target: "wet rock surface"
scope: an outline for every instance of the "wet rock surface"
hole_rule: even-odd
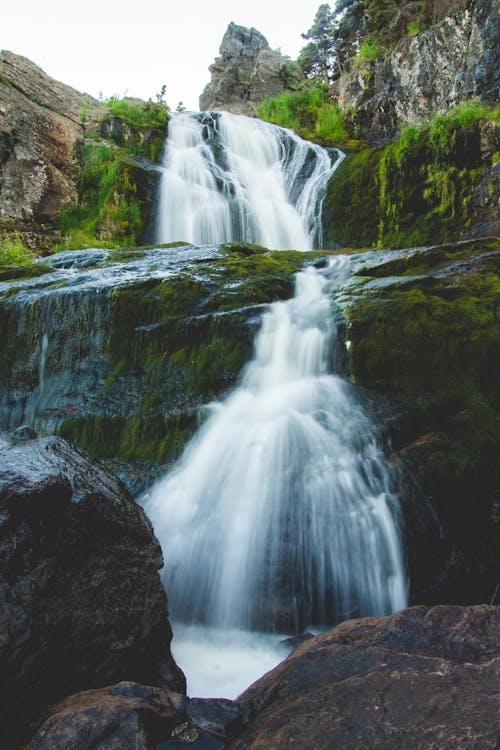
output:
[[[7,748],[24,733],[29,722],[45,705],[80,689],[99,687],[125,678],[182,691],[185,679],[170,655],[171,630],[167,617],[167,600],[157,571],[162,564],[162,553],[146,517],[121,484],[96,461],[58,437],[24,442],[4,438],[0,446],[0,549],[2,564],[0,575],[0,663],[2,678],[0,690],[3,731]]]
[[[303,644],[284,661],[241,695],[239,699],[251,712],[250,722],[241,735],[225,747],[233,750],[297,748],[313,747],[317,750],[338,747],[355,750],[360,748],[407,749],[496,748],[499,732],[500,608],[481,606],[468,608],[443,606],[433,608],[415,607],[387,617],[347,621],[334,629]]]
[[[344,308],[348,319],[349,359],[353,379],[373,392],[372,406],[393,448],[392,463],[405,479],[399,481],[412,603],[435,604],[475,604],[491,602],[498,582],[498,550],[500,543],[499,505],[498,501],[500,428],[499,415],[500,333],[498,328],[500,253],[498,240],[492,239],[364,255],[350,284],[346,287]]]

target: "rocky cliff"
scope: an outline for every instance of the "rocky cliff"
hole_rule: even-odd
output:
[[[433,3],[430,14],[435,23],[414,37],[403,36],[390,54],[365,62],[355,59],[350,62],[350,69],[333,84],[332,94],[342,109],[349,114],[350,124],[359,137],[372,142],[390,141],[406,124],[421,124],[437,114],[444,114],[461,102],[472,99],[479,99],[486,103],[498,102],[500,90],[500,28],[498,21],[500,10],[500,0],[471,0],[467,2]]]
[[[85,133],[84,120],[94,129],[106,110],[94,99],[52,79],[26,58],[3,51],[0,56],[0,220],[12,219],[24,225],[50,223],[54,221],[62,209],[76,203],[78,199],[77,179],[79,170],[78,155]]]
[[[126,100],[106,105],[51,78],[28,59],[3,50],[0,55],[0,238],[20,236],[28,246],[44,249],[65,239],[56,231],[62,229],[64,234],[68,228],[60,219],[62,214],[78,207],[87,209],[71,219],[79,228],[87,220],[86,233],[110,241],[123,241],[125,237],[133,237],[135,242],[144,231],[155,197],[156,175],[151,161],[159,158],[165,135],[168,111],[155,104]],[[116,175],[106,206],[95,205],[95,181],[113,162]],[[123,217],[123,203],[135,202],[137,218],[133,227],[128,216]],[[127,116],[134,109],[142,114],[141,118]]]
[[[209,68],[212,78],[200,97],[200,110],[225,110],[237,114],[256,115],[259,105],[267,98],[276,96],[286,90],[296,90],[303,80],[303,75],[297,65],[276,51],[271,50],[265,37],[254,28],[249,29],[230,23],[225,33],[219,50],[220,55]]]

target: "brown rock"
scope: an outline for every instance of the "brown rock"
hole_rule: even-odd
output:
[[[27,750],[90,750],[97,747],[107,750],[154,750],[158,742],[170,737],[171,730],[186,720],[177,707],[180,702],[160,689],[129,682],[122,682],[116,685],[102,689],[83,692],[69,697],[58,704],[51,710],[51,714],[28,745]]]
[[[247,705],[252,715],[249,725],[238,738],[225,747],[232,750],[328,749],[438,750],[474,748],[481,750],[498,747],[500,707],[500,608],[483,605],[469,608],[445,606],[431,608],[415,607],[387,617],[349,621],[301,646],[283,662],[242,694],[239,700]]]
[[[25,58],[3,50],[0,55],[0,219],[14,219],[29,224],[34,220],[38,223],[50,222],[56,219],[61,210],[77,202],[76,178],[78,171],[78,153],[86,128],[95,127],[99,119],[107,110],[96,100],[52,79],[33,63]]]
[[[114,476],[94,459],[59,438],[48,438],[18,445],[4,444],[1,450],[0,481],[0,639],[0,714],[5,742],[23,733],[30,719],[46,705],[78,690],[103,686],[124,679],[168,687],[179,692],[185,689],[184,677],[171,657],[169,647],[172,633],[167,617],[167,600],[157,571],[162,564],[161,550],[144,513]]]

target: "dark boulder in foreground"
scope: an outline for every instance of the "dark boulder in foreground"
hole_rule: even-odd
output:
[[[235,750],[328,749],[363,750],[444,750],[472,748],[482,750],[497,748],[500,734],[500,608],[484,605],[467,608],[455,606],[414,607],[390,616],[349,621],[324,634],[304,643],[284,661],[241,695],[239,700],[248,706],[252,717],[244,732],[225,748]]]
[[[81,689],[101,687],[124,679],[183,691],[185,679],[170,655],[171,630],[167,617],[167,600],[157,571],[162,564],[162,554],[147,518],[125,489],[101,464],[60,438],[49,438],[17,444],[7,441],[0,442],[0,671],[0,719],[6,748],[24,732],[31,719],[48,704]]]
[[[50,718],[46,720],[29,745],[27,750],[89,750],[97,747],[109,750],[153,750],[159,742],[170,736],[171,731],[185,723],[186,717],[177,708],[175,699],[160,689],[129,682],[123,682],[107,688],[82,692],[71,696],[58,704],[52,709]]]

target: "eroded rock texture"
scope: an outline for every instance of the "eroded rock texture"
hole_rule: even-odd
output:
[[[256,115],[259,104],[268,98],[276,96],[287,89],[296,90],[304,78],[298,65],[287,59],[278,52],[271,50],[265,37],[254,28],[249,29],[230,23],[225,33],[219,50],[220,55],[210,67],[212,78],[200,97],[200,110],[225,110],[237,114]]]
[[[78,153],[84,138],[84,123],[94,123],[107,111],[96,100],[52,79],[33,63],[24,57],[4,51],[0,54],[0,219],[14,219],[26,224],[34,221],[38,223],[53,222],[61,210],[76,203],[78,198],[76,179],[78,172]]]

